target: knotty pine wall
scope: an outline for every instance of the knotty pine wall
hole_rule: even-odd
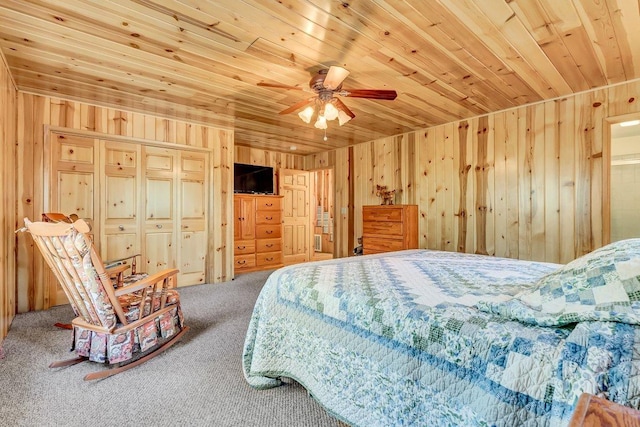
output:
[[[139,141],[152,141],[207,148],[211,153],[211,164],[213,168],[212,190],[209,195],[210,238],[208,244],[208,261],[207,282],[214,283],[229,280],[233,277],[233,224],[232,220],[233,168],[234,145],[233,132],[190,123],[142,114],[134,113],[20,92],[18,96],[18,197],[18,218],[39,219],[44,208],[45,189],[43,185],[44,173],[44,144],[45,126],[59,127],[108,135],[131,137]],[[43,278],[46,266],[29,236],[23,233],[18,236],[17,265],[18,271],[17,299],[19,312],[42,309],[49,306],[48,291]]]
[[[274,168],[277,176],[278,169],[282,168],[289,169],[304,169],[305,163],[305,156],[297,155],[290,153],[286,153],[263,150],[240,146],[234,146],[234,161],[238,163],[251,164],[263,166],[269,166]],[[277,180],[273,184],[277,186]]]
[[[453,123],[306,157],[306,169],[333,166],[335,170],[336,214],[336,257],[348,256],[353,249],[355,240],[362,232],[362,205],[380,203],[374,192],[377,183],[398,191],[395,203],[419,204],[420,248],[486,254],[521,259],[565,263],[608,242],[609,218],[603,202],[608,200],[608,121],[612,118],[640,112],[640,82],[636,81]]]
[[[0,345],[7,334],[15,313],[16,272],[15,253],[16,238],[14,232],[16,228],[16,214],[15,209],[16,195],[15,178],[17,174],[16,165],[16,142],[17,110],[17,91],[12,80],[3,55],[0,51],[0,191],[2,198],[0,205],[0,338]]]

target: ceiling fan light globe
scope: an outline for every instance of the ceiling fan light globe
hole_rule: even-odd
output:
[[[313,126],[319,129],[327,129],[327,122],[325,117],[323,116],[318,116],[316,123]]]
[[[339,125],[341,126],[345,124],[352,119],[351,118],[351,117],[343,111],[339,110],[338,115]]]
[[[314,110],[312,106],[309,106],[305,108],[305,109],[298,113],[299,117],[307,124],[311,122],[312,117],[314,113]]]
[[[325,107],[324,113],[324,117],[328,120],[334,120],[339,117],[339,112],[336,107],[332,104],[331,103],[327,103]]]

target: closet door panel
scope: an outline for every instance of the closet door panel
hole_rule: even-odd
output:
[[[138,234],[134,232],[135,233],[113,233],[107,234],[106,249],[106,255],[104,259],[105,264],[110,261],[119,259],[137,254],[139,251]],[[139,263],[140,259],[135,261]],[[138,263],[138,268],[140,268]]]
[[[168,268],[177,268],[176,257],[177,248],[175,231],[177,190],[176,186],[177,164],[177,151],[173,149],[144,146],[143,151],[144,191],[144,223],[142,229],[144,236],[143,241],[144,245],[143,254],[146,271],[151,274]],[[177,285],[181,285],[180,280]]]
[[[106,198],[106,202],[104,214],[106,219],[115,221],[120,220],[135,220],[137,207],[137,184],[136,176],[120,176],[106,175],[104,187]]]
[[[99,210],[99,180],[97,158],[98,151],[96,140],[92,138],[60,134],[50,133],[50,156],[48,164],[51,168],[47,174],[49,191],[45,208],[45,212],[56,212],[68,215],[75,214],[86,221],[92,229],[91,236],[95,241],[99,241],[99,234],[100,224],[93,221]],[[68,300],[57,280],[47,266],[44,273],[45,287],[48,293],[48,306],[67,304]],[[31,220],[41,220],[37,217]]]
[[[174,236],[173,231],[161,232],[146,233],[144,245],[145,245],[145,266],[144,270],[150,275],[168,268],[174,268],[176,263],[174,256],[175,251],[173,242]]]
[[[206,153],[181,151],[180,156],[179,193],[179,206],[180,216],[179,222],[180,234],[179,265],[180,272],[179,283],[188,284],[204,283],[206,271],[206,257],[208,232],[206,219],[208,202],[206,190],[208,186],[207,174],[208,158]]]
[[[183,220],[194,220],[205,221],[205,185],[204,181],[186,180],[181,180],[181,211]]]
[[[101,205],[100,213],[101,219],[101,239],[100,252],[103,260],[107,261],[141,253],[141,243],[139,235],[140,219],[140,146],[137,144],[108,141],[100,141]]]
[[[183,280],[186,284],[205,283],[207,234],[203,231],[181,231],[181,245],[180,250],[181,262],[179,267]]]
[[[93,209],[94,193],[94,174],[72,171],[59,171],[57,180],[58,188],[55,207],[52,211],[63,213],[67,215],[75,213],[81,218],[93,218],[94,213]]]

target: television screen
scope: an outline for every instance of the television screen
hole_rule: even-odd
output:
[[[234,193],[274,194],[273,169],[272,167],[235,163],[234,166]]]

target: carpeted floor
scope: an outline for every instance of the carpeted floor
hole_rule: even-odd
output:
[[[192,328],[182,340],[167,351],[143,365],[104,380],[85,382],[82,377],[89,372],[103,369],[103,365],[87,362],[66,368],[51,369],[47,367],[50,362],[74,357],[69,351],[72,332],[55,328],[54,322],[70,322],[74,314],[68,306],[18,315],[14,320],[9,333],[3,344],[5,358],[0,360],[0,425],[7,426],[180,426],[343,426],[310,397],[304,388],[295,383],[268,390],[258,391],[248,386],[242,373],[241,356],[246,330],[254,303],[269,272],[257,272],[238,276],[235,281],[214,285],[200,285],[180,289],[185,321]]]

